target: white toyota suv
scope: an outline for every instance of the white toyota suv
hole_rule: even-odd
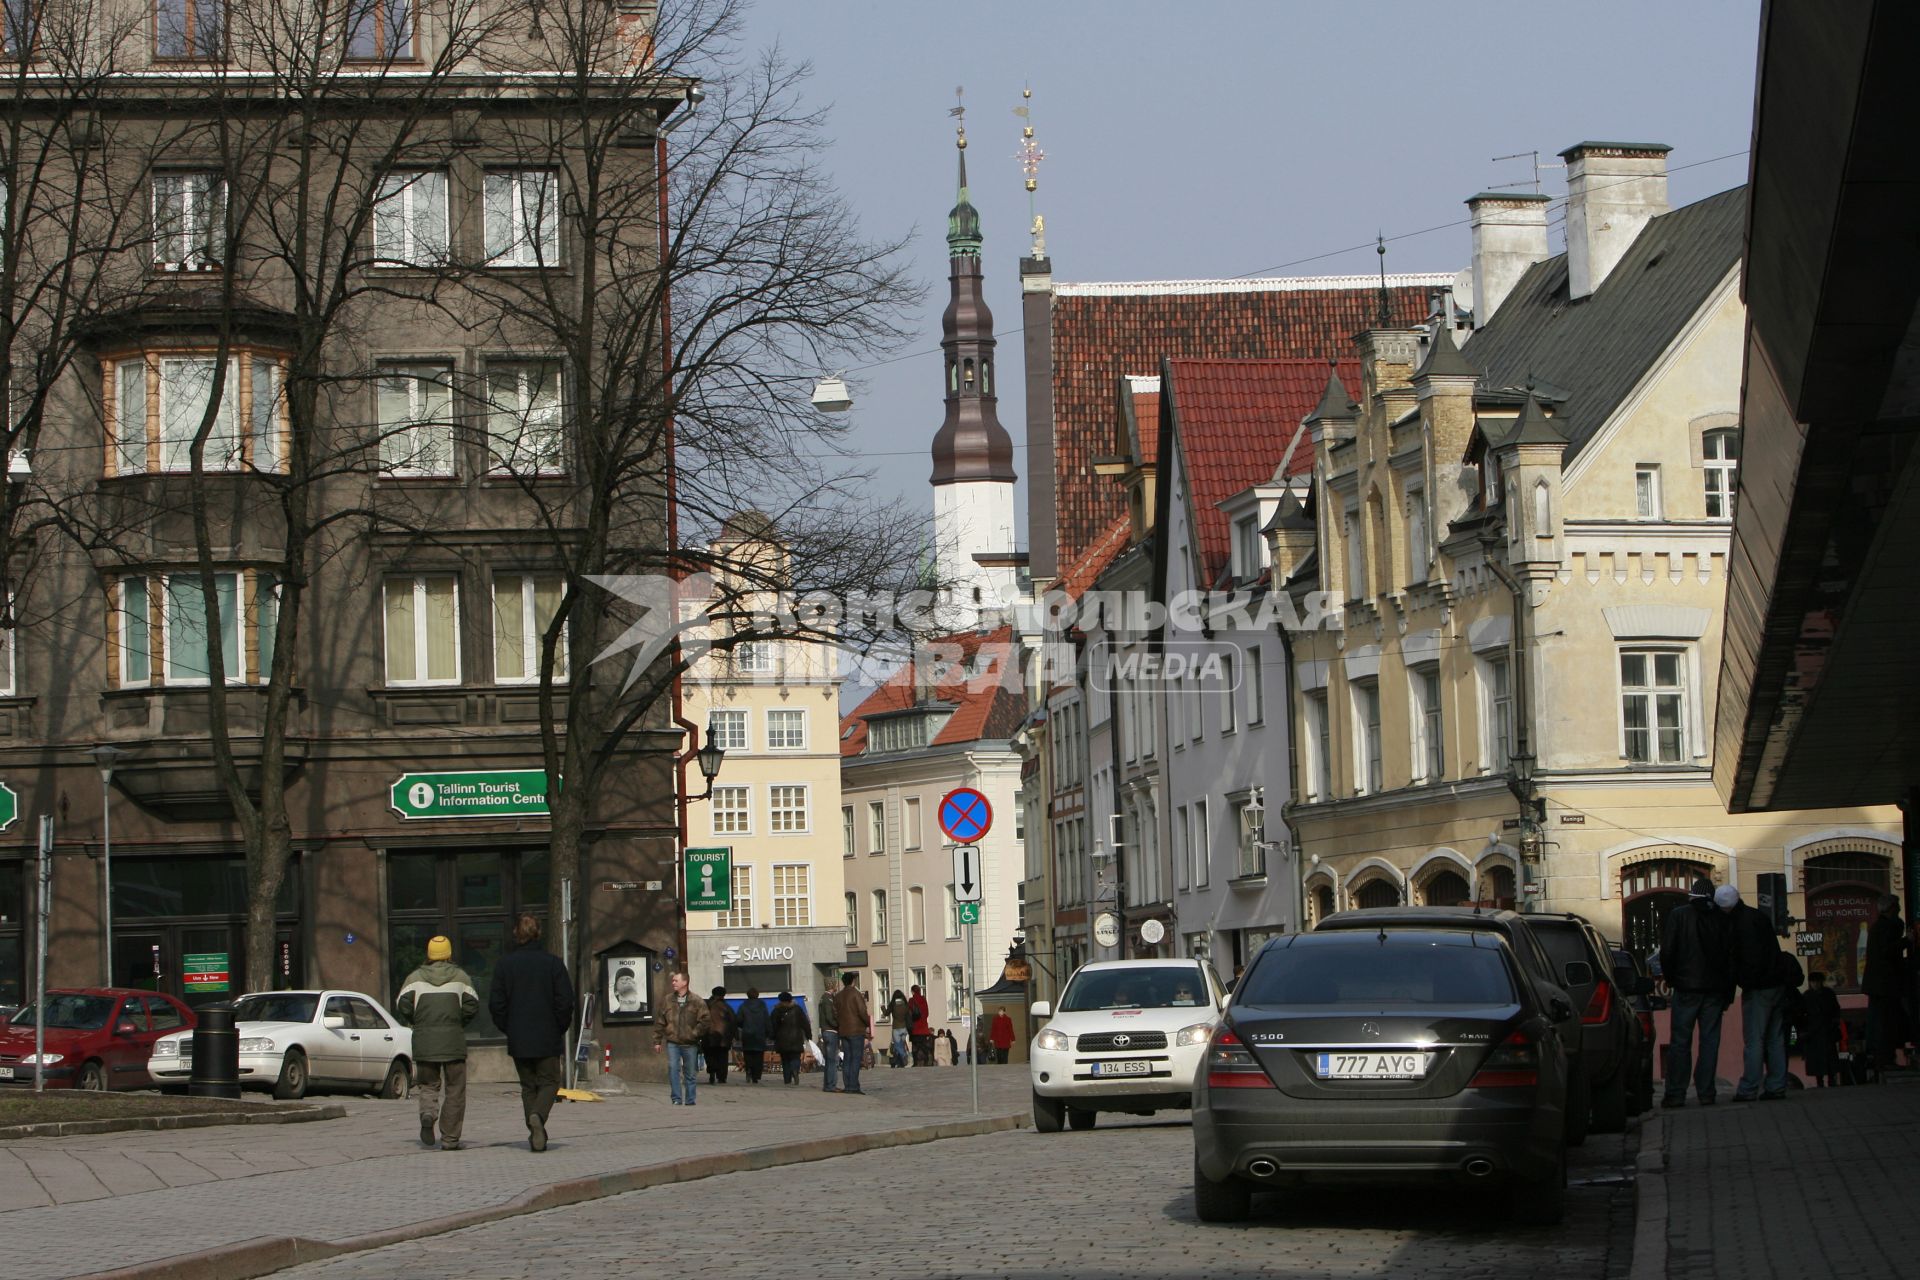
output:
[[[1039,1001],[1031,1009],[1033,1017],[1048,1019],[1032,1043],[1030,1065],[1035,1125],[1040,1132],[1059,1132],[1064,1122],[1076,1129],[1092,1128],[1099,1110],[1143,1114],[1190,1107],[1194,1079],[1225,998],[1210,966],[1193,959],[1099,961],[1084,965],[1072,975],[1056,1008]]]

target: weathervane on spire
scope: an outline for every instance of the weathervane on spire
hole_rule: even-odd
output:
[[[1379,280],[1377,293],[1378,327],[1383,329],[1388,327],[1390,318],[1390,301],[1385,272],[1385,259],[1387,251],[1383,231],[1377,231],[1376,250],[1379,261]]]
[[[964,86],[956,86],[955,92],[956,100],[956,107],[949,109],[949,115],[956,120],[957,147],[963,151],[966,147],[966,140],[964,118],[965,114],[964,97]]]
[[[1013,109],[1015,115],[1023,120],[1021,148],[1018,155],[1025,177],[1025,187],[1029,197],[1032,243],[1031,256],[1035,259],[1046,258],[1044,218],[1036,212],[1037,179],[1041,163],[1046,159],[1045,153],[1035,139],[1035,131],[1031,123],[1031,85],[1023,87],[1022,103]]]

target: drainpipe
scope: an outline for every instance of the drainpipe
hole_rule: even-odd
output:
[[[1532,897],[1524,892],[1524,886],[1533,882],[1532,864],[1526,853],[1526,842],[1536,823],[1536,801],[1533,784],[1530,720],[1530,684],[1528,677],[1527,611],[1525,605],[1525,584],[1514,576],[1508,567],[1494,557],[1495,538],[1484,534],[1479,539],[1489,568],[1510,591],[1512,602],[1512,659],[1510,666],[1514,704],[1514,748],[1510,755],[1509,788],[1519,802],[1521,839],[1518,859],[1521,873],[1521,900],[1517,905],[1522,912],[1531,910]]]

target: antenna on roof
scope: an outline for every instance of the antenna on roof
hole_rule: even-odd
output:
[[[1386,281],[1385,264],[1386,251],[1383,230],[1377,230],[1376,250],[1379,261],[1379,281],[1377,293],[1378,327],[1383,329],[1389,326],[1390,304]]]
[[[1548,163],[1544,165],[1540,163],[1538,150],[1526,151],[1491,158],[1494,163],[1525,158],[1531,160],[1532,180],[1494,185],[1489,190],[1515,189],[1529,186],[1536,195],[1541,189],[1541,174],[1543,170],[1562,169],[1566,167],[1564,163]]]

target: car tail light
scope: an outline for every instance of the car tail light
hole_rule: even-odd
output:
[[[1215,1031],[1207,1053],[1207,1085],[1214,1089],[1245,1088],[1274,1088],[1273,1083],[1248,1048],[1224,1024]]]
[[[1468,1084],[1468,1088],[1495,1088],[1535,1086],[1538,1082],[1538,1049],[1525,1032],[1516,1031],[1490,1053]]]
[[[1582,1016],[1582,1023],[1589,1025],[1605,1024],[1610,1018],[1612,1006],[1613,992],[1612,984],[1603,980],[1596,983]]]

